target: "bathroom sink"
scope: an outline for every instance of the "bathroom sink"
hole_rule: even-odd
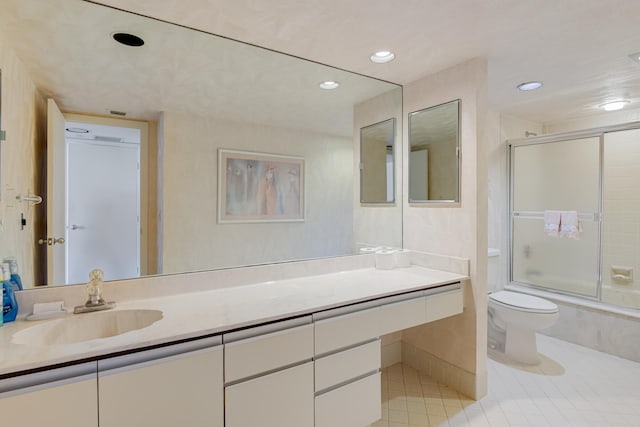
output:
[[[148,327],[163,317],[161,310],[141,310],[121,310],[107,311],[75,315],[68,315],[62,319],[52,320],[33,326],[16,333],[12,337],[12,343],[16,344],[39,345],[43,346],[71,344],[111,337]]]

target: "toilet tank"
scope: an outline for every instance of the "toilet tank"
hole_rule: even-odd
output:
[[[489,292],[495,292],[503,289],[506,281],[506,265],[504,266],[500,250],[496,248],[488,248],[488,275],[487,280]]]

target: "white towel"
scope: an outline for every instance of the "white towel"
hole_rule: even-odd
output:
[[[544,211],[544,231],[546,235],[553,237],[558,237],[558,233],[560,229],[561,219],[561,211]]]
[[[578,217],[578,213],[575,211],[561,211],[560,233],[560,237],[565,237],[575,239],[579,239],[579,233],[582,231]]]

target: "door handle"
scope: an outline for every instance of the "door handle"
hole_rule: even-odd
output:
[[[64,244],[66,240],[62,237],[58,238],[53,238],[39,239],[38,242],[39,245],[43,245],[45,244],[49,246],[52,246],[56,244]]]
[[[84,229],[85,227],[80,225],[74,224],[72,224],[69,228],[72,230],[77,230]]]

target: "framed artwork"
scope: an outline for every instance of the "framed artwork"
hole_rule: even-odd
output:
[[[304,221],[305,204],[304,193],[304,159],[300,157],[219,149],[218,158],[218,223],[258,222],[281,222]]]

